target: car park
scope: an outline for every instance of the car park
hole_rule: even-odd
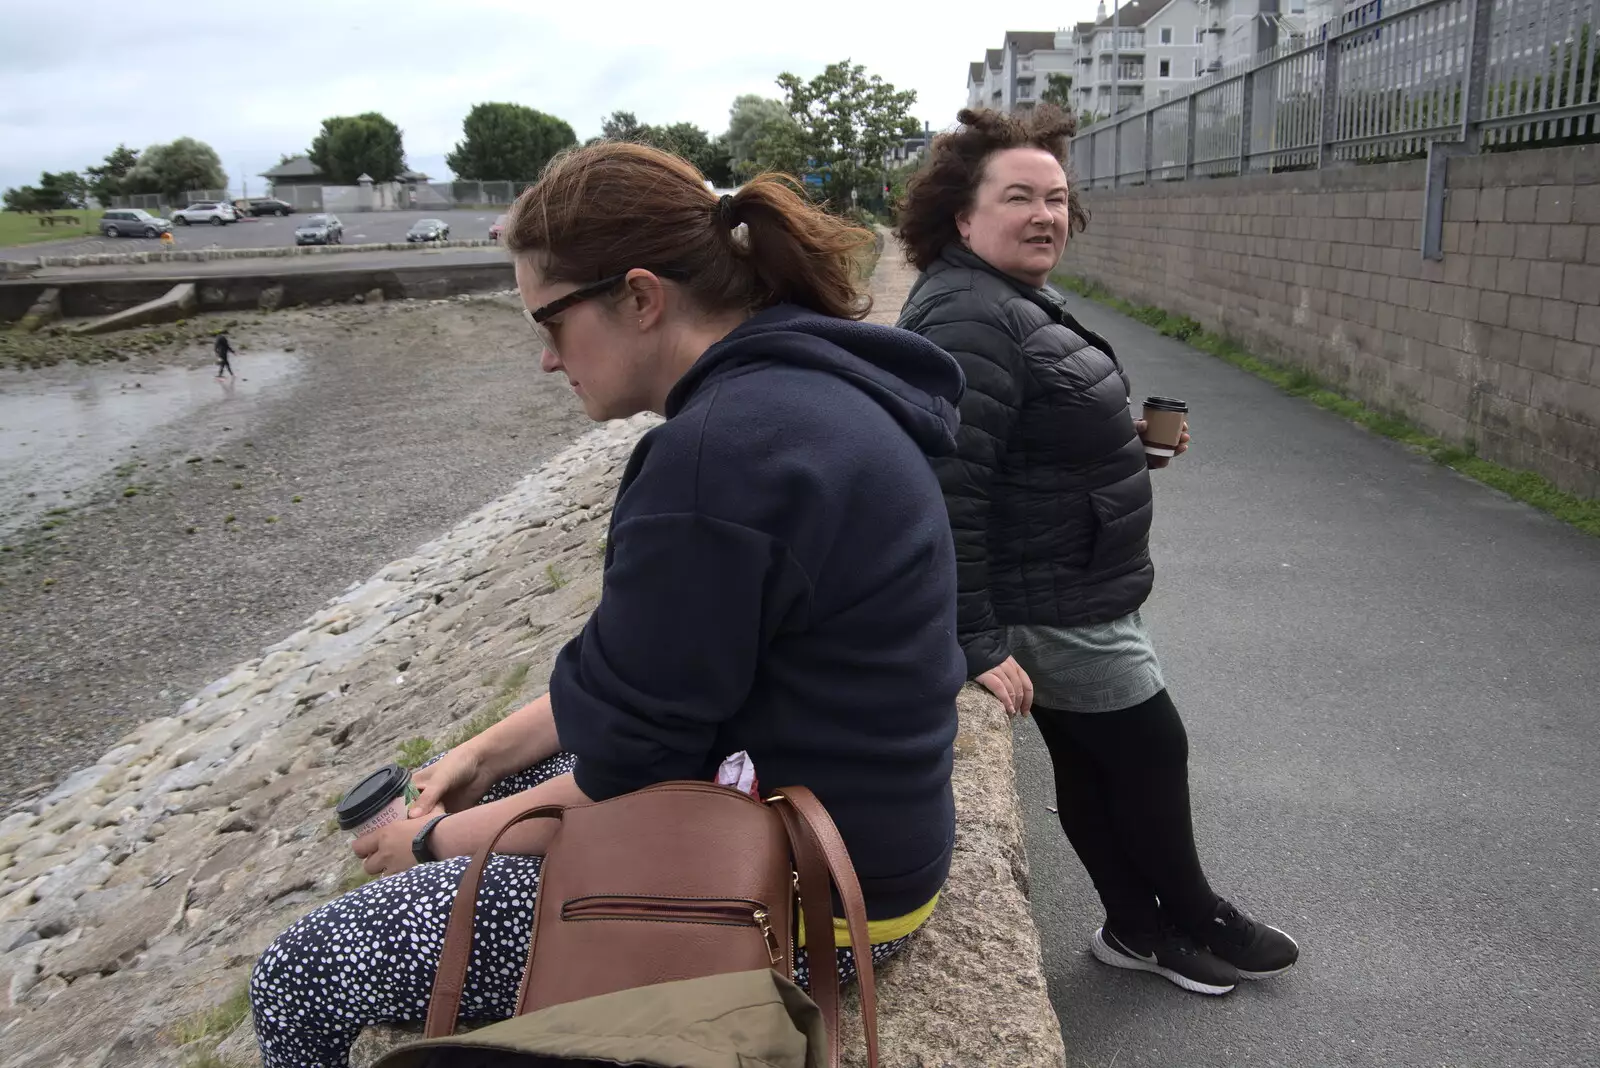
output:
[[[336,215],[319,213],[308,216],[295,229],[295,242],[296,246],[317,244],[326,245],[342,243],[343,225]]]
[[[425,218],[414,224],[406,234],[407,243],[412,243],[447,240],[449,235],[449,225],[442,220],[430,218]]]
[[[155,216],[141,209],[112,209],[104,212],[100,222],[101,234],[107,237],[138,236],[153,238],[172,229],[172,223],[167,219]]]
[[[171,221],[184,226],[201,223],[219,226],[237,221],[238,216],[230,203],[223,201],[199,201],[173,212]]]

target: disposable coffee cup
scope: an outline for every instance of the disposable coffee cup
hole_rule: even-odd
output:
[[[389,764],[365,777],[346,793],[336,808],[336,816],[341,830],[358,838],[389,824],[406,819],[409,804],[418,794],[411,785],[409,772],[397,764]]]
[[[1164,457],[1172,457],[1176,455],[1188,409],[1187,402],[1178,399],[1150,396],[1145,399],[1143,416],[1148,424],[1143,444],[1147,454]]]

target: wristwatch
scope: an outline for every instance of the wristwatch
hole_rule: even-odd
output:
[[[424,825],[414,838],[412,844],[412,852],[414,857],[419,864],[423,864],[433,862],[439,859],[433,853],[429,845],[429,837],[434,829],[448,814],[441,813],[435,816]]]

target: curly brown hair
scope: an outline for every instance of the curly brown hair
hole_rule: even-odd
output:
[[[1045,150],[1061,162],[1069,177],[1069,232],[1086,230],[1089,220],[1067,162],[1068,139],[1077,131],[1076,117],[1051,105],[1042,105],[1024,116],[1005,115],[990,109],[963,109],[957,116],[960,128],[935,136],[927,162],[910,179],[905,197],[898,207],[898,224],[894,231],[912,265],[922,271],[934,262],[944,247],[959,239],[956,216],[971,207],[987,162],[995,152],[1028,146]]]

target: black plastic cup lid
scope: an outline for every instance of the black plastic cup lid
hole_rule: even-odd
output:
[[[341,831],[354,829],[373,817],[395,798],[402,796],[410,774],[397,764],[389,764],[367,776],[346,793],[336,808],[336,815]]]
[[[1146,407],[1162,410],[1181,412],[1187,412],[1188,408],[1186,401],[1179,399],[1150,396],[1143,401]]]

